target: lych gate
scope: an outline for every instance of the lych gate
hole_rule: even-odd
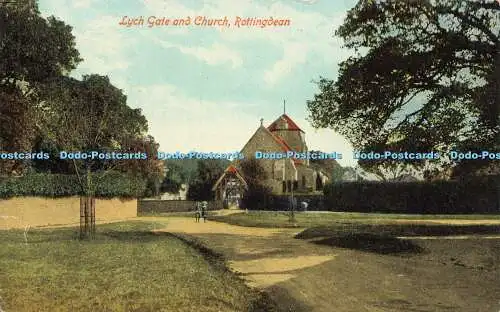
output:
[[[216,192],[215,193],[216,200],[223,200],[227,206],[232,205],[239,205],[240,200],[248,186],[245,180],[234,166],[230,165],[225,171],[223,175],[219,178],[211,190]]]

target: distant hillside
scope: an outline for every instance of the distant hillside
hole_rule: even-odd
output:
[[[219,163],[223,168],[227,167],[230,163],[230,161],[223,159],[204,160],[192,159],[169,159],[164,161],[166,168],[174,168],[180,171],[180,175],[182,179],[181,183],[189,183],[189,181],[193,181],[196,177],[198,169],[199,162],[206,162]]]

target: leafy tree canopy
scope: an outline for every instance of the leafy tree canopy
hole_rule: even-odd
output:
[[[188,190],[186,197],[190,200],[213,200],[215,193],[211,190],[217,180],[223,173],[227,166],[230,161],[224,160],[209,159],[207,160],[198,160],[197,165],[197,171],[196,178],[190,182]]]
[[[75,38],[72,34],[72,27],[52,16],[46,19],[41,16],[36,1],[20,0],[12,4],[0,4],[0,81],[6,78],[28,81],[33,84],[44,81],[50,78],[67,73],[75,68],[82,60],[76,47]]]
[[[255,210],[264,209],[268,207],[269,196],[271,193],[271,188],[263,183],[268,177],[267,173],[259,160],[253,158],[242,160],[240,164],[243,177],[247,183],[248,187],[243,194],[242,203],[245,208]]]
[[[329,127],[347,137],[357,150],[425,151],[436,150],[445,151],[454,148],[488,147],[493,148],[499,146],[500,114],[500,4],[496,1],[433,0],[405,1],[396,0],[372,1],[361,0],[349,11],[343,24],[335,33],[345,40],[345,46],[354,50],[356,54],[339,64],[339,77],[335,81],[321,77],[318,83],[319,93],[307,104],[314,127]],[[414,162],[412,166],[417,167],[423,162]],[[369,167],[371,163],[366,161],[363,167]]]

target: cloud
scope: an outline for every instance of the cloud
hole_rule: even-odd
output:
[[[97,73],[108,73],[117,70],[124,70],[128,68],[130,64],[126,51],[130,48],[136,48],[137,41],[134,37],[127,34],[117,27],[118,18],[113,16],[100,16],[92,20],[90,20],[84,29],[75,27],[74,33],[76,37],[77,47],[85,61],[78,67]]]
[[[220,152],[239,151],[259,126],[259,119],[252,115],[244,113],[239,108],[248,106],[248,103],[234,102],[215,102],[192,97],[184,93],[177,87],[167,84],[130,87],[129,92],[133,99],[130,104],[134,107],[141,107],[150,124],[150,132],[160,144],[160,149],[165,152],[186,151],[194,149],[207,152],[214,151],[215,146]]]
[[[231,0],[205,0],[202,7],[195,9],[188,7],[178,0],[148,0],[146,7],[149,13],[167,12],[171,18],[205,16],[209,18],[220,18],[226,16],[232,21],[236,16],[246,17],[290,19],[291,26],[275,28],[271,27],[259,28],[251,27],[233,28],[223,28],[217,29],[220,38],[219,45],[225,47],[224,50],[235,66],[236,55],[241,53],[236,52],[234,47],[251,43],[266,48],[283,49],[282,57],[276,61],[270,68],[265,69],[266,85],[271,88],[299,69],[299,65],[304,64],[312,54],[324,55],[325,65],[337,64],[346,53],[333,54],[334,48],[340,48],[340,41],[333,38],[333,30],[342,23],[346,12],[331,12],[330,15],[317,12],[302,11],[289,4],[277,1],[272,1],[266,4],[259,4],[254,1],[248,0],[235,1]],[[207,51],[194,53],[190,48],[183,49],[200,58],[203,53],[205,60],[212,59],[207,57]],[[303,3],[312,4],[316,2],[311,0],[295,0]],[[209,64],[221,64],[221,56],[215,61]],[[219,55],[218,51],[210,54]],[[206,47],[206,49],[214,49],[214,47]]]
[[[104,15],[98,15],[93,18],[81,20],[77,19],[74,14],[77,10],[86,9],[97,2],[93,0],[48,0],[43,2],[43,16],[48,16],[53,15],[62,20],[67,24],[72,26],[77,48],[84,61],[78,67],[79,71],[104,74],[108,74],[114,71],[121,71],[126,70],[130,64],[126,50],[127,51],[137,43],[136,39],[125,32],[117,26],[119,19],[117,16]]]
[[[318,2],[318,0],[295,0],[296,2],[308,4],[314,4]]]
[[[184,54],[193,56],[198,59],[201,60],[210,65],[216,65],[228,63],[228,62],[232,64],[232,69],[237,68],[242,66],[243,62],[241,55],[237,52],[231,49],[226,46],[219,43],[213,43],[211,46],[207,47],[200,46],[196,47],[177,44],[163,40],[158,39],[157,37],[151,36],[150,38],[155,42],[159,44],[165,48],[174,48],[178,50]]]
[[[341,153],[343,158],[336,161],[343,166],[355,166],[357,161],[352,158],[353,150],[352,145],[342,136],[330,129],[314,129],[306,119],[301,119],[299,118],[295,119],[292,117],[305,133],[306,142],[309,150],[318,150],[329,153],[334,152]]]
[[[89,7],[94,0],[45,0],[46,11],[53,12],[73,27],[78,49],[85,60],[79,67],[79,72],[107,74],[115,85],[124,90],[128,97],[128,104],[132,107],[142,109],[150,125],[150,132],[160,144],[163,151],[198,149],[202,151],[231,151],[241,149],[260,124],[260,115],[244,112],[249,106],[260,106],[253,112],[269,110],[257,102],[235,102],[208,100],[183,92],[184,87],[161,83],[137,85],[131,83],[137,75],[144,74],[150,66],[161,66],[145,59],[142,73],[130,72],[131,54],[143,47],[153,48],[139,44],[149,40],[167,49],[175,49],[184,54],[214,66],[228,65],[234,69],[247,66],[254,75],[256,68],[249,68],[254,64],[244,64],[248,55],[273,55],[277,50],[282,52],[270,65],[261,67],[265,85],[271,88],[295,74],[304,66],[322,64],[326,66],[337,62],[345,55],[338,49],[340,41],[332,37],[334,26],[341,23],[345,12],[332,14],[304,11],[294,8],[293,3],[286,4],[275,1],[259,4],[252,0],[229,0],[205,1],[201,7],[193,8],[187,6],[181,0],[144,0],[145,10],[134,14],[146,16],[153,15],[160,17],[166,15],[171,18],[202,15],[211,18],[227,16],[231,20],[234,16],[267,18],[271,16],[279,18],[289,18],[292,23],[290,27],[272,28],[213,28],[204,33],[202,29],[195,31],[188,27],[164,28],[158,32],[148,29],[118,28],[119,17],[106,15],[76,21],[76,7],[83,8]],[[328,151],[339,151],[348,150],[348,143],[331,130],[313,130],[306,121],[298,118],[297,122],[306,132],[306,139],[310,148]],[[206,34],[203,45],[189,43]],[[279,117],[264,115],[266,122]],[[164,77],[150,77],[161,82]],[[258,92],[254,98],[259,99]],[[130,15],[134,12],[123,12]]]
[[[94,0],[72,0],[72,6],[79,9],[88,8],[92,5],[96,3],[96,1]]]
[[[272,67],[272,68],[266,71],[264,77],[267,86],[272,87],[283,78],[289,75],[297,65],[305,63],[307,60],[307,56],[309,49],[307,46],[295,43],[284,45],[284,54],[283,58],[277,61]]]

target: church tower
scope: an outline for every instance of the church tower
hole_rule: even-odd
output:
[[[305,140],[305,132],[301,129],[298,126],[286,113],[284,105],[284,113],[273,122],[268,128],[268,130],[285,142],[290,148],[292,151],[299,152],[307,152],[308,150]]]

